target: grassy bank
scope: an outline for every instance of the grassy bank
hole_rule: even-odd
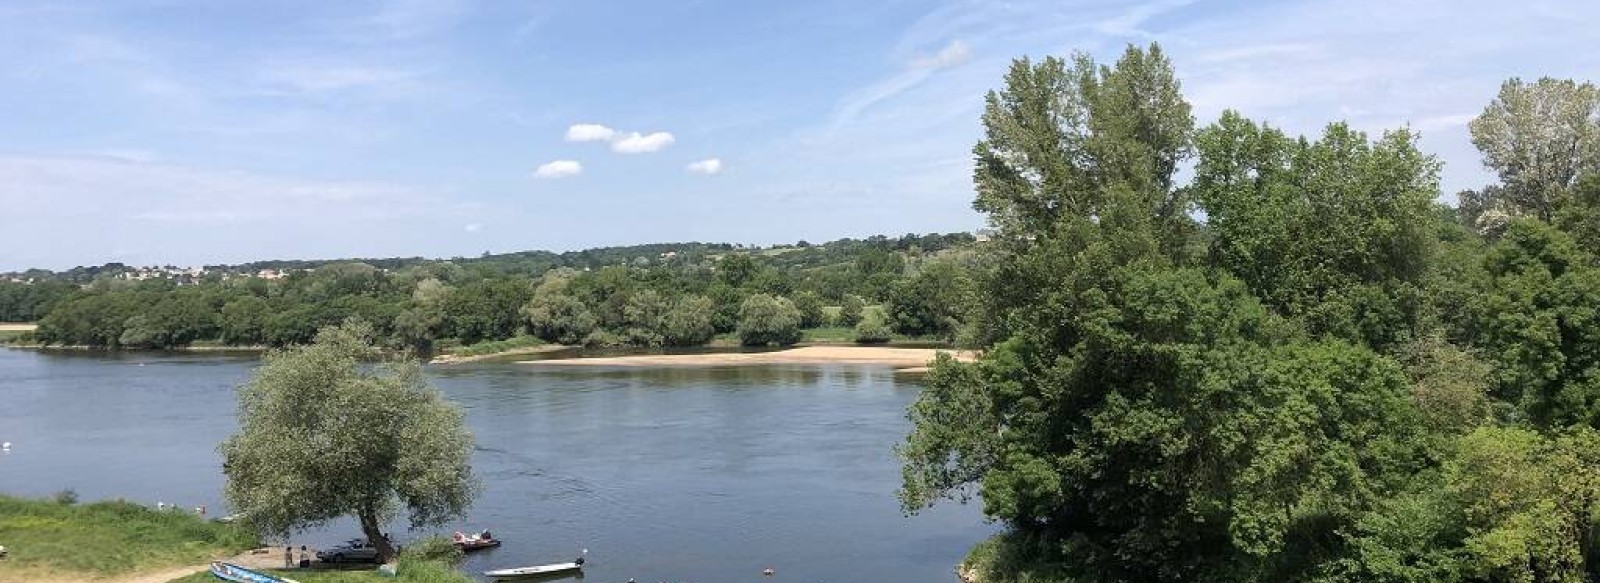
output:
[[[77,504],[0,495],[0,544],[8,548],[8,557],[0,562],[0,580],[54,580],[87,579],[202,563],[220,557],[229,556],[258,545],[255,535],[235,526],[207,521],[184,512],[160,511],[132,503],[113,501]]]
[[[302,583],[373,583],[380,582],[421,583],[476,583],[476,581],[463,573],[445,564],[433,562],[411,562],[402,561],[396,578],[387,578],[374,571],[305,571],[296,570],[282,572],[266,571],[272,574],[278,574]],[[199,573],[175,580],[170,583],[214,583],[218,581],[208,573]]]

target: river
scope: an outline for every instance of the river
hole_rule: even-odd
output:
[[[908,430],[904,413],[919,387],[884,368],[857,366],[776,366],[694,369],[559,369],[502,362],[430,368],[432,382],[463,408],[478,445],[473,464],[485,488],[465,520],[440,531],[491,529],[506,545],[469,557],[468,571],[571,560],[581,548],[589,550],[586,580],[725,583],[763,580],[761,569],[774,568],[780,580],[810,583],[956,581],[951,569],[972,545],[994,531],[973,506],[945,504],[911,518],[903,517],[894,497],[900,469],[891,449]],[[248,356],[153,353],[69,353],[0,349],[0,440],[14,443],[0,458],[0,492],[40,496],[71,487],[85,500],[119,497],[150,504],[168,502],[222,514],[220,461],[214,446],[236,428],[233,388],[245,381],[258,361]],[[358,534],[348,521],[298,535],[293,544],[325,545]],[[402,542],[423,534],[395,530]]]

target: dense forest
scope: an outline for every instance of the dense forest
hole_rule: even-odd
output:
[[[190,270],[164,268],[153,272],[115,264],[56,273],[33,270],[0,282],[0,321],[38,321],[39,327],[30,340],[44,344],[117,348],[174,348],[204,341],[237,346],[280,346],[310,342],[318,329],[355,317],[370,323],[392,348],[429,352],[441,343],[469,345],[531,335],[547,342],[594,346],[693,346],[729,333],[745,344],[792,344],[800,339],[802,330],[830,326],[845,329],[845,338],[867,342],[889,341],[892,335],[949,340],[961,324],[956,317],[981,259],[973,234],[955,233],[843,240],[748,249],[725,244],[678,243],[606,248],[564,253],[528,252],[441,261],[406,259],[264,262]]]
[[[911,513],[942,499],[980,495],[985,513],[1008,528],[969,555],[970,575],[986,583],[1013,581],[1593,581],[1600,577],[1600,134],[1600,92],[1589,82],[1511,79],[1470,125],[1471,136],[1500,182],[1440,204],[1439,161],[1418,149],[1416,134],[1403,127],[1372,137],[1336,121],[1314,136],[1296,136],[1232,111],[1198,128],[1169,61],[1157,46],[1131,47],[1111,66],[1082,56],[1017,61],[985,105],[983,138],[975,148],[976,205],[995,227],[993,263],[979,274],[966,314],[971,338],[988,349],[975,364],[940,361],[910,414],[916,427],[899,451],[906,462],[902,501]]]

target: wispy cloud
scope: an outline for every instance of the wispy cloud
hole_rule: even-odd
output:
[[[955,40],[933,54],[915,58],[896,74],[871,85],[848,94],[837,103],[831,116],[830,131],[835,131],[852,122],[867,109],[916,87],[930,78],[935,72],[964,64],[972,60],[973,54],[970,45],[960,40]]]
[[[720,173],[723,169],[723,164],[721,160],[717,158],[711,158],[690,163],[685,167],[686,171],[692,174],[713,175]]]
[[[580,162],[571,160],[557,160],[539,166],[534,173],[536,177],[547,179],[556,179],[578,175],[582,173],[582,166]]]
[[[611,148],[614,152],[627,154],[656,152],[674,143],[676,138],[670,132],[655,132],[648,134],[643,134],[636,132],[630,132],[626,134],[620,134],[612,141]]]
[[[960,40],[955,40],[948,45],[931,56],[921,57],[912,61],[912,67],[938,69],[960,65],[972,60],[972,48],[966,43]]]

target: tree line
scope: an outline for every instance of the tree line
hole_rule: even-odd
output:
[[[248,276],[220,277],[220,273],[253,273],[262,263],[219,269],[192,283],[166,278],[127,280],[116,267],[95,270],[100,275],[81,285],[72,281],[84,268],[58,278],[0,284],[0,320],[39,321],[32,339],[43,344],[114,348],[177,348],[204,341],[237,346],[289,346],[310,342],[319,329],[355,318],[369,323],[389,348],[430,352],[444,345],[467,345],[531,335],[552,343],[592,346],[696,346],[725,335],[750,346],[799,342],[803,330],[829,326],[850,328],[848,338],[866,342],[885,342],[896,336],[953,340],[961,324],[960,306],[972,289],[970,273],[982,261],[972,234],[957,233],[799,244],[772,249],[738,249],[720,244],[649,245],[560,255],[532,252],[457,261],[388,260],[372,262],[270,263],[288,274],[279,280]],[[609,265],[574,267],[597,261],[615,261]],[[530,258],[549,259],[530,270]]]
[[[1600,94],[1591,82],[1510,79],[1469,129],[1498,183],[1439,203],[1438,159],[1419,150],[1415,134],[1405,127],[1372,136],[1335,121],[1314,136],[1296,136],[1231,110],[1204,127],[1197,125],[1166,54],[1152,45],[1128,48],[1114,64],[1100,64],[1086,55],[1015,61],[981,114],[985,137],[974,147],[976,200],[996,231],[991,261],[977,271],[962,325],[984,356],[972,364],[941,359],[909,414],[915,427],[899,451],[905,463],[903,506],[913,513],[941,499],[981,497],[984,512],[1008,528],[974,550],[968,562],[983,581],[1592,581],[1600,571],[1600,192]]]

